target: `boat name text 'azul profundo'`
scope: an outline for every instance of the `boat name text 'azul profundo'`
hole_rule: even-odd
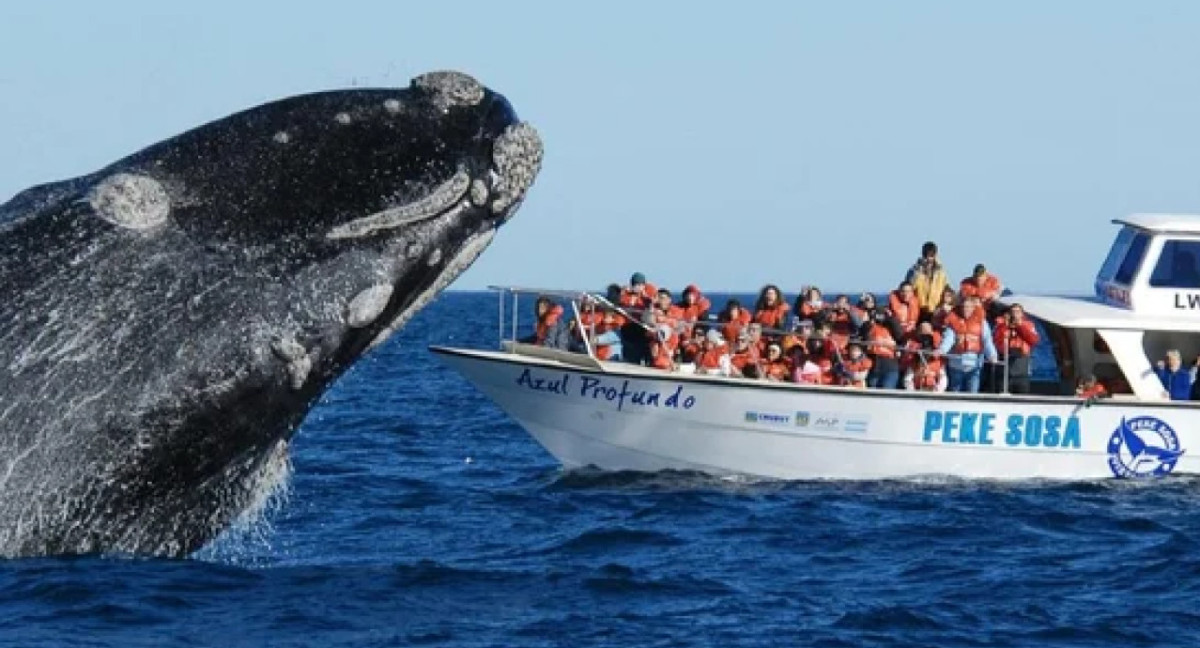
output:
[[[630,389],[630,382],[627,378],[618,383],[602,378],[584,375],[576,376],[566,373],[551,378],[538,375],[529,368],[525,368],[516,380],[517,385],[536,391],[615,403],[618,412],[628,404],[647,407],[678,409],[690,409],[696,405],[696,396],[684,394],[683,385],[676,385],[673,391],[668,392],[640,389]]]
[[[1012,414],[1001,420],[1005,429],[997,429],[997,415],[993,413],[954,411],[926,411],[922,440],[927,443],[995,445],[997,438],[1006,445],[1016,447],[1044,447],[1079,448],[1081,443],[1079,419],[1074,416],[1064,417],[1053,415],[1030,415]]]

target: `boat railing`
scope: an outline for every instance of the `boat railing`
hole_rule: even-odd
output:
[[[532,295],[536,300],[543,297],[568,302],[576,322],[581,320],[580,304],[587,303],[617,313],[650,333],[656,327],[643,321],[646,309],[627,308],[613,302],[599,292],[494,285],[487,288],[498,293],[498,335],[502,349],[578,364],[579,356],[584,355],[591,361],[581,364],[598,365],[602,361],[597,356],[592,342],[595,332],[594,323],[589,325],[588,334],[579,336],[585,349],[583,354],[573,351],[543,349],[533,344],[523,342],[519,335],[520,295]],[[894,349],[897,355],[906,354],[914,356],[927,368],[929,358],[955,359],[970,355],[977,357],[982,354],[940,353],[936,350],[916,349],[899,342],[874,341],[851,336],[846,341],[865,345],[886,346]],[[1010,378],[1009,347],[1007,336],[1003,351],[997,349],[998,360],[994,364],[1002,366],[1002,393],[1009,394]],[[779,337],[793,335],[797,331],[761,326],[762,334]],[[728,324],[711,315],[704,319],[684,322],[690,326],[700,325],[707,326]],[[835,346],[838,362],[842,361],[840,350]],[[505,305],[511,297],[511,313]]]

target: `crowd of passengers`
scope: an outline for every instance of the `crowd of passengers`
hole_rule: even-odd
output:
[[[523,341],[582,353],[590,351],[600,360],[629,362],[673,371],[799,383],[868,388],[968,392],[990,391],[1029,394],[1032,349],[1039,343],[1039,332],[1017,302],[1004,307],[997,301],[1004,289],[999,279],[981,264],[955,288],[950,285],[935,243],[927,242],[903,281],[882,302],[865,292],[853,304],[845,294],[828,301],[817,287],[806,287],[790,306],[777,285],[765,285],[751,308],[731,298],[716,315],[708,298],[692,284],[677,299],[669,290],[655,287],[641,272],[633,274],[628,285],[610,284],[605,299],[583,299],[578,318],[565,320],[563,307],[547,297],[538,297],[535,334]],[[1182,368],[1179,352],[1171,352],[1157,370],[1170,397],[1190,399],[1195,386],[1196,366]],[[1105,385],[1091,376],[1079,383],[1077,394],[1091,398],[1108,396]]]

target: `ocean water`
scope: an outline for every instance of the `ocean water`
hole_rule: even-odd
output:
[[[353,368],[310,415],[293,444],[294,474],[285,500],[275,503],[265,520],[236,530],[187,560],[84,557],[0,561],[0,646],[1196,646],[1200,640],[1200,480],[1178,477],[1155,483],[995,483],[946,480],[846,483],[721,480],[694,474],[565,473],[525,433],[426,350],[427,344],[491,345],[496,336],[496,300],[489,294],[453,293],[437,299],[388,344]]]

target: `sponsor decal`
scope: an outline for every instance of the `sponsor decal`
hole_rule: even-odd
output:
[[[677,384],[665,391],[650,389],[634,389],[629,379],[617,380],[586,375],[575,375],[565,372],[560,373],[536,371],[526,367],[516,379],[517,385],[526,389],[560,397],[597,401],[612,404],[618,412],[630,406],[646,409],[692,409],[697,403],[696,396],[687,393],[682,385]]]
[[[745,417],[746,422],[753,423],[773,424],[784,425],[791,423],[791,418],[789,415],[772,413],[747,411]]]
[[[1063,417],[1055,415],[1013,414],[1003,418],[994,413],[962,411],[926,411],[922,441],[928,443],[954,444],[994,445],[1029,448],[1080,448],[1081,442],[1080,422],[1076,416]]]
[[[816,431],[865,433],[869,426],[869,416],[863,415],[832,412],[818,412],[798,411],[794,418],[796,426]]]
[[[1162,477],[1169,474],[1185,451],[1180,446],[1178,435],[1166,422],[1152,416],[1141,416],[1129,419],[1123,417],[1120,424],[1110,437],[1107,448],[1109,465],[1115,477],[1132,479]]]

